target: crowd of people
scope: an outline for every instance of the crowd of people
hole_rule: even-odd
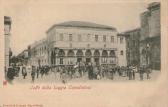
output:
[[[70,65],[64,66],[66,65],[54,66],[51,67],[47,66],[24,66],[26,65],[18,66],[14,65],[9,67],[7,71],[6,72],[6,76],[9,82],[10,81],[11,81],[16,77],[20,76],[20,73],[24,80],[28,76],[28,72],[30,74],[32,82],[34,82],[36,78],[37,80],[41,74],[41,77],[42,79],[45,74],[46,76],[50,73],[58,73],[60,74],[60,78],[63,83],[65,83],[69,80],[76,78],[81,78],[84,76],[88,77],[89,80],[95,80],[93,79],[100,80],[104,78],[113,80],[118,77],[117,76],[117,75],[120,77],[126,78],[129,80],[134,80],[138,77],[136,77],[137,73],[139,76],[139,80],[143,80],[145,76],[148,79],[150,79],[150,75],[151,71],[150,67],[144,67],[146,66],[141,67],[135,66],[124,66],[106,65],[98,65],[91,63],[86,64],[78,63],[75,65]]]

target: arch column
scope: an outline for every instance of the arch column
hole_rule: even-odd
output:
[[[50,55],[51,63],[52,67],[55,63],[54,54],[53,55],[54,51],[55,50],[51,50],[51,55],[50,53],[51,57]]]
[[[57,65],[58,64],[58,60],[57,62],[58,58],[57,55],[58,57],[58,52],[55,52],[58,50],[54,49],[53,52],[55,53],[54,56],[54,65]]]
[[[102,49],[99,50],[100,54],[100,66],[102,63]]]
[[[110,51],[112,50],[107,50],[108,55],[107,59],[107,63],[110,64],[110,60],[109,55],[110,57]]]
[[[117,64],[118,59],[117,54],[117,50],[114,50],[115,54],[115,61],[114,59],[116,66]]]
[[[91,56],[92,54],[91,58],[91,62],[94,63],[94,56],[93,58],[94,54],[93,56],[95,50],[94,49],[90,49],[91,51]]]
[[[116,52],[116,65],[119,65],[119,53],[120,55],[119,50],[114,51]]]
[[[74,56],[73,63],[76,64],[77,60],[77,54],[76,56],[77,50],[73,50],[75,55]]]
[[[82,50],[83,54],[83,56],[82,61],[86,62],[86,57],[85,56],[86,50]]]
[[[67,65],[68,63],[68,59],[67,55],[69,50],[64,50],[65,54],[65,57],[63,57],[64,63],[64,65]]]

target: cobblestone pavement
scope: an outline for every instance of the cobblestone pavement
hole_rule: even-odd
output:
[[[84,76],[77,78],[69,79],[71,78],[67,77],[67,82],[69,83],[80,82],[84,83],[91,82],[110,82],[125,81],[140,81],[140,78],[139,73],[136,73],[135,76],[135,80],[129,80],[129,78],[127,77],[120,76],[117,74],[114,75],[114,79],[112,80],[107,78],[103,78],[99,80],[93,79],[95,80],[89,80],[88,77],[87,73],[85,74],[84,75]],[[60,79],[60,74],[58,73],[49,72],[49,74],[48,75],[44,75],[42,78],[40,74],[38,78],[36,76],[34,83],[61,83],[62,81],[61,77]],[[23,77],[20,73],[18,77],[15,77],[14,81],[13,79],[13,84],[18,83],[33,83],[31,79],[31,75],[29,72],[28,75],[27,74],[26,79],[23,79]],[[144,81],[154,80],[159,76],[160,72],[160,71],[153,70],[151,74],[150,75],[151,78],[147,80],[146,73],[144,75]]]

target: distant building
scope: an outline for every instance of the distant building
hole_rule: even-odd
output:
[[[88,22],[74,21],[68,21],[70,22],[66,22],[58,24],[53,25],[52,27],[48,29],[47,33],[48,49],[49,51],[48,56],[50,65],[54,66],[57,65],[73,65],[77,63],[78,62],[87,62],[85,63],[91,62],[97,64],[105,65],[109,64],[113,65],[126,66],[126,54],[125,37],[120,35],[116,35],[118,34],[116,28],[109,26],[92,23]]]
[[[17,57],[19,60],[20,64],[26,65],[28,62],[28,50],[26,49],[27,50],[23,50]]]
[[[4,29],[5,43],[5,68],[7,69],[9,66],[9,61],[11,52],[10,51],[10,40],[11,32],[10,34],[11,28],[11,24],[12,22],[10,17],[6,16],[4,16]]]
[[[131,30],[130,30],[123,33],[121,33],[125,36],[126,40],[126,50],[127,64],[130,65],[138,65],[139,67],[140,61],[140,53],[139,49],[140,43],[140,28],[135,29]]]
[[[28,58],[28,50],[25,50],[21,52],[18,56],[18,57],[27,58]]]
[[[39,41],[37,41],[29,46],[28,49],[28,55],[29,59],[28,64],[36,66],[39,66],[48,65],[48,49],[47,42],[46,38],[43,39]]]
[[[143,65],[151,66],[154,69],[160,69],[161,59],[160,60],[161,54],[160,55],[161,50],[161,46],[160,39],[161,35],[160,30],[160,3],[156,2],[150,4],[149,3],[148,10],[141,14],[141,29],[140,46],[140,64]]]

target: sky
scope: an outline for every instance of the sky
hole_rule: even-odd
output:
[[[113,2],[109,0],[108,2],[102,1],[90,2],[89,0],[81,1],[72,1],[67,2],[63,0],[62,1],[56,0],[47,0],[49,1],[43,0],[15,0],[8,2],[4,2],[4,15],[9,16],[12,18],[12,22],[11,39],[10,38],[11,43],[10,43],[13,54],[16,55],[23,51],[23,50],[27,48],[27,46],[41,39],[46,37],[46,32],[53,24],[60,23],[66,21],[82,21],[95,22],[93,23],[108,25],[114,27],[119,31],[117,32],[122,32],[140,27],[140,14],[146,10],[148,3],[149,2],[136,1],[138,2],[119,2],[113,1]]]

